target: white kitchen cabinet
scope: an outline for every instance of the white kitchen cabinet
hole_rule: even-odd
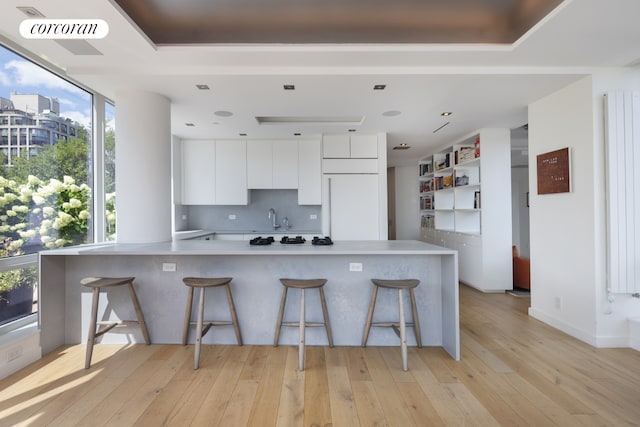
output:
[[[350,136],[350,158],[378,158],[378,146],[377,135],[360,135],[356,134]]]
[[[350,139],[349,135],[323,135],[323,158],[350,158]]]
[[[245,140],[216,140],[215,171],[215,203],[223,205],[248,205],[247,171],[247,153]]]
[[[273,148],[272,155],[273,163],[273,189],[297,189],[299,184],[298,153],[298,141],[294,140],[279,140],[272,143]]]
[[[323,158],[350,158],[354,159],[359,158],[378,158],[378,142],[377,135],[323,135]]]
[[[273,174],[272,141],[268,140],[249,140],[247,143],[247,185],[249,189],[269,189],[273,188]]]
[[[298,144],[298,205],[322,205],[322,186],[321,155],[321,140],[300,140]]]
[[[208,205],[215,204],[216,200],[215,184],[216,176],[215,160],[216,154],[216,148],[215,141],[211,140],[185,140],[181,142],[182,152],[182,192],[181,203],[185,205]]]
[[[249,189],[294,189],[298,188],[298,142],[295,140],[249,140],[247,143],[247,185]]]
[[[334,240],[380,240],[379,208],[379,177],[375,174],[324,174],[324,182],[326,206],[324,206],[328,214],[328,234]]]

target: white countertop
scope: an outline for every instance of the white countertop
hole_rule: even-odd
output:
[[[111,243],[82,245],[40,252],[42,256],[57,255],[246,255],[358,255],[451,255],[457,253],[457,251],[419,241],[411,240],[348,241],[334,241],[334,245],[324,246],[314,246],[308,241],[303,244],[281,244],[277,241],[270,245],[258,246],[251,246],[248,241],[188,240],[181,240],[170,242],[130,244]]]

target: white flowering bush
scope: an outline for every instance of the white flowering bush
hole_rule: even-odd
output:
[[[25,244],[49,249],[86,242],[90,214],[88,209],[92,190],[85,184],[77,185],[72,177],[65,176],[63,180],[50,179],[47,183],[33,176],[29,176],[27,182],[22,184],[0,177],[0,237],[4,256],[20,255]]]
[[[49,249],[86,242],[90,217],[89,208],[91,189],[85,184],[77,185],[72,177],[65,176],[62,181],[55,179],[43,181],[34,176],[29,176],[26,183],[20,183],[0,176],[0,257],[23,255],[29,247],[28,253],[41,249]],[[0,291],[34,283],[36,270],[15,270],[0,273]]]

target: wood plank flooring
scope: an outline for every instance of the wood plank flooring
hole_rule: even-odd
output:
[[[628,349],[595,349],[527,316],[528,298],[518,298],[505,294],[484,294],[461,285],[461,361],[455,362],[442,348],[409,348],[409,372],[402,372],[400,347],[307,347],[306,371],[298,372],[296,346],[203,346],[199,371],[193,371],[193,345],[96,345],[91,370],[84,370],[84,345],[63,347],[30,366],[0,382],[0,426],[295,426],[631,426],[640,424],[640,352]]]

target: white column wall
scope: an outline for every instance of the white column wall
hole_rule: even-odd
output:
[[[166,97],[150,92],[135,90],[127,90],[116,93],[116,176],[117,206],[117,242],[122,243],[145,243],[171,240],[171,149],[170,102]]]
[[[529,106],[529,159],[530,205],[531,306],[529,314],[586,342],[595,345],[596,328],[595,301],[597,277],[597,269],[595,229],[595,200],[601,198],[594,193],[594,183],[603,178],[594,172],[594,140],[592,78],[586,77],[534,103]],[[568,193],[537,195],[536,155],[563,148],[570,147],[572,192]]]

